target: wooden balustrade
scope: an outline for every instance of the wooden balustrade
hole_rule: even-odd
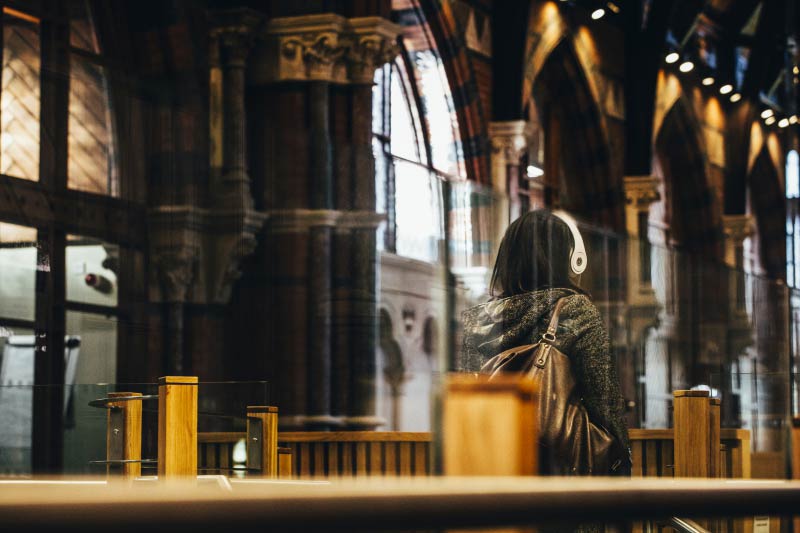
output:
[[[369,475],[404,476],[430,475],[430,460],[432,436],[430,432],[400,432],[354,431],[332,432],[283,432],[278,434],[279,477],[359,477]],[[200,433],[198,437],[199,453],[202,468],[211,470],[233,468],[233,448],[238,442],[247,438],[246,432],[226,432],[222,433]]]
[[[633,463],[632,476],[637,477],[674,477],[674,429],[629,429]],[[750,430],[723,428],[720,431],[719,461],[721,478],[747,479],[751,477],[750,446]]]

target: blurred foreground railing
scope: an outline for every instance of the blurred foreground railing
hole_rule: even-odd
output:
[[[25,482],[0,483],[0,521],[7,530],[33,530],[56,527],[68,531],[130,530],[167,531],[247,527],[275,530],[412,530],[442,528],[487,527],[532,525],[550,521],[601,521],[619,523],[637,520],[668,520],[671,516],[707,518],[765,515],[789,515],[800,512],[800,481],[747,481],[574,478],[527,478],[438,478],[317,484],[263,480],[231,480],[226,489],[218,485],[202,486],[146,482],[97,484],[67,483],[26,486]]]

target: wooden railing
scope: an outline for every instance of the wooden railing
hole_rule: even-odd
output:
[[[370,475],[405,476],[429,475],[431,434],[427,432],[396,432],[345,431],[341,432],[279,432],[278,441],[280,446],[291,449],[293,475],[301,477],[357,477]],[[242,432],[200,433],[198,438],[200,471],[224,470],[233,468],[233,448],[237,442],[246,438],[246,434]]]
[[[637,477],[674,477],[674,429],[630,429],[629,435],[633,460],[632,476]],[[725,478],[746,479],[751,477],[750,450],[750,430],[722,428],[719,448],[721,469],[720,477]]]

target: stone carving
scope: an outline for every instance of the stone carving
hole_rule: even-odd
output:
[[[498,121],[490,123],[489,133],[493,155],[494,154],[502,155],[506,163],[518,163],[527,147],[527,123],[522,120],[516,120],[514,121]]]
[[[725,215],[723,218],[723,229],[725,237],[733,243],[739,244],[754,233],[754,221],[752,216],[748,215]]]
[[[158,275],[151,287],[152,300],[175,303],[225,303],[229,300],[232,287],[241,274],[240,267],[242,260],[253,252],[257,243],[256,237],[266,218],[266,214],[252,210],[237,210],[205,209],[188,206],[159,206],[149,212],[151,256]]]
[[[156,261],[163,300],[170,303],[185,302],[192,285],[197,276],[199,250],[189,247],[161,251],[156,257]]]
[[[319,35],[305,34],[299,37],[287,37],[282,40],[280,54],[285,61],[286,71],[292,78],[331,81],[339,81],[341,77],[341,61],[346,49],[339,44],[338,34],[331,32]]]
[[[660,194],[658,190],[659,183],[659,179],[652,176],[646,175],[644,176],[626,176],[624,179],[624,189],[626,201],[628,205],[640,210],[647,210],[651,204],[660,200]]]
[[[253,63],[252,82],[263,83],[286,81],[324,81],[336,83],[372,83],[375,69],[393,58],[399,51],[395,41],[401,31],[401,27],[379,17],[368,17],[348,19],[338,15],[328,13],[295,17],[274,18],[269,21],[253,54],[258,57]]]

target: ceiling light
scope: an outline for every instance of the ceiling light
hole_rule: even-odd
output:
[[[533,165],[528,165],[526,170],[527,178],[536,178],[540,177],[544,175],[543,169]]]
[[[783,118],[778,122],[778,126],[781,128],[786,128],[788,125],[789,127],[789,119],[787,118]]]
[[[680,57],[680,55],[676,52],[672,52],[668,54],[667,54],[665,58],[665,60],[668,64],[672,64],[678,61]]]
[[[608,1],[607,6],[612,12],[616,14],[619,13],[620,9],[618,5],[613,2],[609,2]]]
[[[694,64],[690,61],[685,61],[679,66],[679,70],[682,72],[687,73],[694,69]]]
[[[708,86],[713,85],[715,81],[713,77],[709,76],[704,78],[703,77],[702,83],[704,86]]]
[[[721,87],[720,88],[720,93],[724,95],[729,93],[733,91],[733,86],[730,84],[726,84]]]
[[[763,111],[762,111],[761,115],[760,115],[762,119],[766,119],[774,115],[773,110],[768,108]]]
[[[775,117],[773,116],[771,116],[764,120],[766,125],[771,125],[775,123],[776,121]]]
[[[735,103],[742,99],[742,95],[739,93],[733,93],[730,98],[730,102]]]
[[[798,119],[797,115],[792,115],[789,119],[790,124],[794,124],[793,125],[798,123]]]
[[[603,8],[599,8],[592,12],[591,17],[593,20],[597,20],[601,18],[605,15],[605,11]]]
[[[793,73],[796,74],[800,74],[800,66],[799,68],[796,64],[793,68]]]

